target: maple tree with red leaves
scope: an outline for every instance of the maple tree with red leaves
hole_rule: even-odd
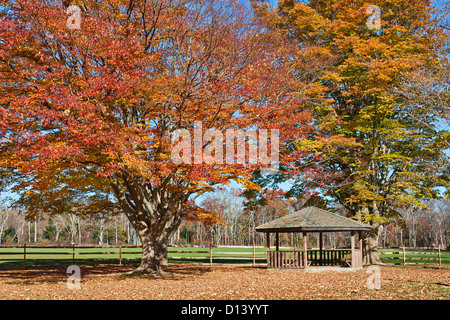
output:
[[[167,261],[167,242],[184,219],[195,219],[211,223],[221,223],[220,215],[197,207],[191,196],[213,190],[214,185],[227,183],[233,179],[251,188],[258,188],[249,181],[250,173],[259,165],[235,163],[217,164],[174,163],[171,159],[173,131],[185,129],[192,133],[195,122],[201,121],[204,130],[253,129],[271,129],[280,131],[280,162],[292,161],[303,155],[290,147],[290,142],[300,140],[313,130],[310,114],[304,103],[316,90],[314,86],[307,86],[309,73],[299,73],[299,62],[293,67],[293,50],[299,50],[276,30],[268,31],[261,19],[253,20],[251,9],[233,1],[132,1],[119,0],[97,1],[18,1],[0,1],[0,115],[1,142],[0,161],[2,181],[20,196],[15,204],[26,209],[30,220],[44,212],[56,213],[75,212],[81,215],[123,211],[141,238],[143,250],[141,264],[133,273],[159,274]],[[67,8],[69,4],[79,6],[79,16],[74,18]],[[319,59],[315,64],[306,60],[303,70],[319,65]],[[78,28],[68,28],[75,18],[80,19]],[[207,140],[201,146],[203,150],[208,145]]]

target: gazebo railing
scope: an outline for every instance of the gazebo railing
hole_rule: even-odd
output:
[[[351,249],[325,249],[321,251],[316,249],[307,249],[307,260],[308,266],[340,266],[348,262],[348,266],[352,266],[352,259],[353,261],[353,267],[359,267],[362,262],[362,256],[360,250],[354,250],[354,254],[353,258]],[[304,257],[303,250],[289,251],[281,250],[283,251],[268,251],[267,256],[267,266],[270,268],[304,268]]]
[[[331,266],[342,265],[342,261],[351,259],[351,249],[325,250],[319,251],[321,250],[312,250],[308,249],[307,254],[308,252],[308,261],[310,261],[312,266]],[[319,254],[322,253],[322,256]]]
[[[268,268],[304,268],[304,262],[303,251],[267,251],[267,260]]]

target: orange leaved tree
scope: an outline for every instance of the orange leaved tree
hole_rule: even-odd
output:
[[[270,159],[272,164],[281,163],[290,149],[285,147],[294,135],[297,140],[308,132],[309,113],[303,109],[305,97],[300,94],[301,76],[292,72],[290,45],[277,31],[269,31],[252,18],[250,9],[233,0],[227,2],[211,0],[174,1],[164,0],[141,1],[137,0],[37,1],[0,1],[1,20],[0,25],[0,114],[9,115],[1,120],[2,132],[0,165],[9,185],[20,197],[17,203],[27,208],[28,217],[32,218],[43,212],[62,213],[75,210],[81,214],[123,211],[141,238],[143,250],[141,263],[135,273],[160,273],[167,259],[167,243],[183,219],[198,219],[211,223],[221,222],[220,216],[197,207],[192,197],[212,190],[214,185],[228,182],[232,179],[252,187],[247,178],[253,169],[269,162],[256,161],[262,157],[236,162],[234,140],[257,134],[260,151],[272,148]],[[249,152],[255,148],[248,142],[242,150]]]

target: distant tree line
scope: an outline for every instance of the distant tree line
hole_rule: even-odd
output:
[[[255,227],[295,211],[305,205],[310,205],[307,200],[300,201],[285,199],[283,191],[274,191],[266,194],[264,204],[249,208],[245,204],[243,197],[237,192],[222,191],[211,194],[203,200],[202,205],[206,209],[218,212],[224,223],[210,225],[203,222],[185,220],[170,241],[171,246],[207,246],[211,245],[250,246],[266,246],[265,234],[254,232]],[[32,243],[38,244],[81,245],[141,245],[139,236],[123,214],[85,217],[76,214],[54,215],[44,215],[39,219],[32,221],[26,220],[24,212],[3,207],[0,210],[0,245]],[[398,221],[385,225],[379,241],[379,247],[435,247],[439,246],[447,248],[450,242],[450,200],[445,199],[426,202],[428,209],[403,209]],[[349,247],[349,234],[342,233],[324,233],[324,244],[328,247]],[[301,235],[292,233],[280,234],[281,246],[302,246]],[[308,242],[312,247],[318,246],[318,234],[311,233]],[[331,210],[344,215],[345,211],[342,207],[334,206]]]
[[[25,219],[26,214],[19,210],[13,210],[4,207],[0,209],[0,245],[32,243],[31,244],[86,245],[101,245],[140,244],[138,236],[124,215],[110,216],[99,216],[83,217],[75,214],[53,215],[43,215],[38,219],[32,221]]]

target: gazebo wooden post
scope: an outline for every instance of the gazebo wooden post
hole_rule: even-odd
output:
[[[279,234],[277,231],[275,235],[276,235],[276,251],[279,251]]]
[[[270,267],[272,263],[270,253],[270,234],[268,231],[266,234],[266,238],[267,254],[267,265],[268,269]]]
[[[283,262],[281,258],[281,255],[279,251],[279,234],[277,231],[275,234],[275,242],[276,250],[275,254],[277,262],[276,263],[278,267],[283,268]]]
[[[302,266],[306,269],[308,267],[307,254],[307,233],[305,232],[303,232],[303,263],[304,265]]]
[[[355,257],[355,232],[353,231],[351,231],[351,267],[354,268],[356,264]]]
[[[358,267],[362,267],[363,261],[363,244],[362,237],[363,233],[362,231],[358,231],[358,246],[359,250],[358,257],[359,261],[358,262]]]
[[[361,252],[362,255],[362,231],[358,231],[358,239],[359,239],[358,243],[358,247]]]
[[[320,256],[319,265],[322,266],[323,264],[322,260],[323,258],[323,232],[319,232],[319,258]]]

